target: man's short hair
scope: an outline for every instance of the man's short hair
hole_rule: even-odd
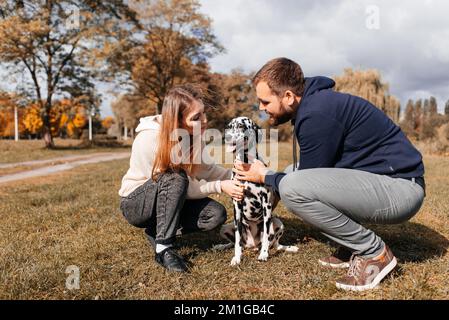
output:
[[[296,96],[302,96],[304,92],[305,81],[303,72],[299,64],[287,58],[276,58],[268,62],[257,72],[252,81],[255,87],[258,83],[262,81],[266,82],[274,94],[275,94],[279,97],[283,97],[284,93],[288,90],[292,91]]]

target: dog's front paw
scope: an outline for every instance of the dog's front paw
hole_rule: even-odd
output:
[[[241,261],[240,257],[234,256],[231,261],[231,266],[235,266],[239,265]]]
[[[295,253],[299,252],[299,247],[293,245],[291,246],[287,246],[279,244],[278,244],[276,248],[277,251],[283,251],[291,253]]]
[[[261,261],[267,261],[268,259],[268,252],[261,252],[258,257],[258,260]]]
[[[294,246],[286,246],[286,247],[285,251],[291,253],[296,253],[300,250],[299,249],[298,247],[293,245]]]

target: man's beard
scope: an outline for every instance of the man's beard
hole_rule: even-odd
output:
[[[281,105],[282,111],[282,113],[275,115],[270,115],[269,123],[270,125],[275,127],[285,123],[292,119],[292,118],[294,111],[290,111],[286,109],[283,105]]]

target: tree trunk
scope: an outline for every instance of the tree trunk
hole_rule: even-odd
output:
[[[45,143],[45,147],[48,149],[53,149],[55,147],[54,143],[53,138],[49,129],[45,128],[43,138]]]
[[[49,112],[47,111],[43,118],[43,139],[45,143],[45,147],[48,149],[52,149],[55,147],[52,135],[51,134],[51,126],[50,121]]]
[[[163,105],[163,100],[159,100],[157,104],[157,110],[156,108],[157,115],[161,114]]]

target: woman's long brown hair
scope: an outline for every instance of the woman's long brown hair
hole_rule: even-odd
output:
[[[162,110],[162,122],[158,140],[158,146],[153,167],[151,174],[152,179],[155,181],[160,173],[185,171],[187,175],[191,176],[196,167],[192,160],[187,163],[182,162],[178,164],[171,161],[171,154],[175,147],[180,141],[173,141],[173,133],[178,129],[182,128],[182,123],[184,118],[191,109],[194,102],[202,102],[202,92],[200,88],[193,85],[181,85],[171,89],[164,99]],[[190,143],[190,157],[192,157],[192,149],[193,143]]]

